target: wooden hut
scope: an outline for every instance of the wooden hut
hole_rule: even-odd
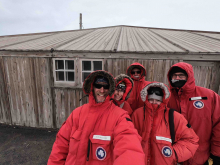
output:
[[[101,69],[110,72],[115,76],[121,73],[125,73],[128,66],[134,62],[139,62],[146,68],[147,72],[146,80],[151,81],[160,81],[167,84],[167,73],[170,67],[175,63],[182,61],[187,62],[193,65],[195,74],[196,84],[211,89],[220,94],[220,32],[212,32],[185,30],[166,29],[142,27],[122,26],[109,27],[89,29],[40,33],[4,36],[0,36],[0,122],[9,124],[34,127],[53,128],[59,128],[73,110],[77,107],[87,102],[86,97],[79,101],[84,95],[82,88],[82,84],[86,76],[94,70]]]

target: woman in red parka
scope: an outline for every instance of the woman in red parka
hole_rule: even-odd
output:
[[[110,73],[103,71],[95,71],[88,76],[84,82],[83,91],[84,89],[85,94],[89,94],[89,103],[75,109],[61,127],[57,135],[56,140],[53,146],[51,154],[48,161],[48,165],[120,165],[132,165],[136,164],[140,165],[144,165],[144,154],[141,145],[141,138],[138,134],[127,112],[118,107],[111,101],[112,95],[115,90],[115,81]]]
[[[170,109],[166,107],[170,97],[170,92],[168,87],[164,83],[153,82],[144,87],[141,92],[141,97],[144,102],[144,106],[136,110],[132,115],[132,120],[138,132],[142,137],[142,146],[145,153],[145,165],[174,165],[178,162],[182,162],[187,160],[193,156],[196,151],[198,147],[198,137],[183,116],[177,112],[174,111],[173,115],[175,138],[174,142],[172,142],[170,130],[169,119],[169,113]]]
[[[132,64],[127,68],[127,75],[131,77],[134,82],[134,86],[130,95],[129,99],[127,100],[131,107],[133,111],[140,107],[142,107],[144,104],[140,97],[140,92],[143,88],[145,86],[151,82],[145,80],[146,72],[144,66],[139,63],[136,62]]]
[[[133,112],[133,111],[130,106],[130,105],[126,100],[128,99],[133,87],[133,80],[128,76],[124,74],[121,74],[115,77],[116,84],[116,87],[113,97],[115,101],[116,104],[121,108],[127,111],[130,116]]]

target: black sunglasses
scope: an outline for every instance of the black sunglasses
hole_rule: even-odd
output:
[[[131,74],[136,74],[134,73],[141,74],[141,71],[131,71]]]
[[[109,89],[109,85],[98,84],[94,84],[94,87],[98,89],[101,89],[103,87],[105,89]]]
[[[152,89],[148,90],[148,95],[150,95],[154,93],[158,96],[163,96],[163,93],[161,89],[161,91],[157,90],[153,90]]]

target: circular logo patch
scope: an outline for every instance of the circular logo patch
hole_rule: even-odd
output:
[[[102,160],[104,160],[106,157],[106,153],[105,149],[101,148],[103,147],[98,147],[96,150],[96,155],[97,159]]]
[[[170,147],[166,146],[165,145],[162,149],[162,154],[166,157],[171,157],[172,155],[172,149]]]
[[[198,109],[202,109],[204,107],[204,103],[201,101],[194,101],[193,103],[194,107],[196,107]]]

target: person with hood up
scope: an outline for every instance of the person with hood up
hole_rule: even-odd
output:
[[[124,74],[121,74],[115,77],[116,84],[116,87],[113,97],[115,101],[116,105],[117,105],[121,108],[127,111],[130,117],[133,112],[133,111],[130,106],[130,105],[126,100],[128,99],[133,87],[133,80],[128,76]]]
[[[48,160],[48,165],[100,165],[123,165],[121,164],[131,165],[135,164],[144,165],[144,154],[140,143],[141,139],[136,130],[127,112],[123,110],[114,104],[111,99],[115,89],[115,82],[112,75],[105,71],[94,71],[85,80],[83,86],[84,93],[89,95],[89,103],[81,106],[75,109],[64,123],[57,134],[55,142]]]
[[[207,164],[210,156],[213,160],[213,165],[220,165],[220,96],[212,90],[195,85],[194,73],[192,65],[184,62],[180,62],[173,65],[170,69],[167,76],[168,78],[172,94],[168,106],[176,110],[184,116],[189,123],[193,128],[199,137],[199,147],[194,156],[186,165],[190,164],[201,165]]]
[[[187,160],[193,156],[196,151],[198,147],[198,137],[188,123],[184,116],[173,110],[173,118],[169,119],[169,111],[171,111],[167,106],[170,96],[171,95],[169,89],[165,84],[157,82],[152,82],[143,88],[140,94],[145,106],[138,109],[132,114],[132,120],[136,129],[137,129],[142,138],[142,145],[145,155],[145,165],[175,165],[179,162],[183,162]],[[175,136],[174,140],[172,142],[171,133],[171,125],[169,120],[173,120],[173,128]]]
[[[145,70],[144,66],[139,63],[136,62],[132,64],[127,68],[127,75],[131,77],[134,82],[134,86],[130,95],[129,99],[127,100],[131,107],[133,111],[140,107],[142,107],[144,104],[140,97],[140,92],[142,88],[151,82],[145,80],[146,72],[146,68]]]

